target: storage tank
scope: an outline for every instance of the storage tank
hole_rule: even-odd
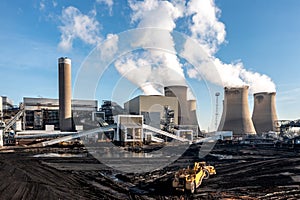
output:
[[[185,86],[179,86],[175,85],[177,86],[169,86],[164,88],[165,96],[172,97],[177,97],[178,101],[178,125],[190,125],[189,119],[189,115],[187,99],[187,87]]]
[[[221,131],[233,131],[233,136],[239,136],[237,137],[243,136],[246,134],[255,134],[256,132],[250,115],[248,101],[248,86],[241,87],[225,87],[224,92],[223,111],[221,121],[218,130]]]
[[[270,93],[266,92],[261,92],[263,93],[258,93],[254,94],[254,106],[253,110],[252,119],[255,128],[258,134],[259,133],[273,131],[277,131],[276,128],[277,115],[276,110],[275,99],[276,93],[274,92]]]
[[[71,131],[73,130],[72,121],[71,100],[72,96],[71,91],[71,59],[64,57],[62,57],[58,59],[59,76],[59,118],[60,130],[63,131]]]

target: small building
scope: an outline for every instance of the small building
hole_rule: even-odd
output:
[[[141,145],[143,142],[144,135],[143,134],[143,116],[141,115],[118,115],[117,118],[117,129],[116,133],[114,137],[114,140],[122,145],[131,144],[136,144]]]

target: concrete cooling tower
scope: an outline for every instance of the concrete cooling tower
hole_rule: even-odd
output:
[[[63,131],[72,131],[72,121],[71,100],[72,96],[71,91],[71,59],[62,57],[58,59],[59,77],[59,118],[60,130]]]
[[[179,105],[178,108],[179,109],[178,114],[178,124],[181,125],[190,125],[189,122],[189,115],[187,99],[187,87],[185,86],[169,86],[164,88],[165,94],[165,96],[172,97],[177,97]]]
[[[255,134],[256,132],[252,121],[250,117],[249,107],[248,102],[248,86],[245,86],[241,87],[225,87],[224,89],[224,93],[223,112],[220,124],[218,130],[221,131],[233,131],[233,135],[236,136],[242,136],[246,134]]]
[[[258,93],[254,94],[254,107],[252,116],[252,120],[256,129],[257,133],[267,132],[272,131],[276,131],[276,124],[277,118],[275,102],[275,97],[276,93],[274,92],[272,93],[265,92],[261,93]]]
[[[197,106],[196,105],[196,100],[190,100],[188,101],[189,121],[190,125],[198,125],[198,123],[196,113]]]

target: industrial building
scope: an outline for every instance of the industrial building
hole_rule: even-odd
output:
[[[176,97],[169,97],[156,95],[154,96],[146,96],[142,95],[134,98],[124,104],[125,109],[129,114],[134,115],[143,115],[144,117],[144,123],[153,127],[158,128],[162,128],[160,124],[161,120],[165,117],[165,114],[164,107],[167,106],[172,110],[174,111],[174,123],[178,125],[178,102]]]
[[[100,108],[99,107],[99,112],[102,112],[104,115],[103,119],[109,124],[111,124],[115,123],[114,116],[125,114],[128,114],[120,105],[115,102],[110,101],[108,100],[104,100]]]
[[[173,86],[168,86],[164,88],[164,93],[166,97],[173,97],[177,98],[178,106],[178,121],[177,126],[178,124],[178,129],[185,130],[193,130],[194,137],[198,137],[198,135],[200,132],[200,128],[197,120],[196,105],[196,100],[188,100],[187,97],[187,90],[188,90],[187,86],[179,85],[171,85]]]
[[[175,86],[169,86],[164,88],[165,96],[157,95],[152,95],[148,96],[142,95],[134,98],[124,104],[124,108],[127,113],[133,115],[142,115],[144,119],[144,124],[150,125],[152,127],[163,130],[168,132],[172,132],[177,135],[185,133],[189,133],[194,138],[198,137],[199,129],[196,113],[196,100],[187,100],[187,86]]]
[[[261,93],[258,93],[254,94],[254,107],[252,116],[252,120],[257,133],[260,133],[272,131],[279,131],[276,124],[277,120],[278,120],[276,110],[276,106],[275,99],[276,93],[274,92],[271,93],[265,92]]]
[[[13,109],[14,105],[12,100],[9,98],[5,96],[1,96],[2,103],[1,106],[2,104],[2,109],[4,112],[8,110]]]
[[[219,126],[218,131],[233,131],[233,137],[242,137],[249,134],[256,134],[256,132],[250,115],[248,101],[248,90],[249,86],[244,86],[242,87],[224,87],[224,91],[223,112]]]
[[[60,129],[60,120],[59,99],[41,98],[32,98],[24,97],[23,100],[24,117],[23,126],[23,130],[45,130],[46,125],[53,125],[55,130]],[[71,116],[79,116],[81,117],[86,116],[92,120],[92,113],[97,111],[98,105],[97,100],[71,100],[71,109],[72,111]],[[70,130],[75,130],[74,123],[72,119],[72,126]]]

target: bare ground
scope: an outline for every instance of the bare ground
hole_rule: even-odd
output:
[[[0,199],[115,199],[300,199],[300,153],[294,150],[277,150],[273,148],[255,148],[244,146],[222,146],[218,145],[204,160],[215,166],[218,174],[203,182],[194,195],[190,195],[171,189],[171,182],[174,172],[180,168],[192,163],[197,159],[197,148],[191,148],[187,153],[174,163],[160,170],[141,174],[126,174],[112,169],[102,164],[91,156],[83,149],[72,150],[55,148],[23,150],[10,153],[0,153]],[[33,157],[33,155],[52,152],[60,153],[70,151],[83,157]]]

